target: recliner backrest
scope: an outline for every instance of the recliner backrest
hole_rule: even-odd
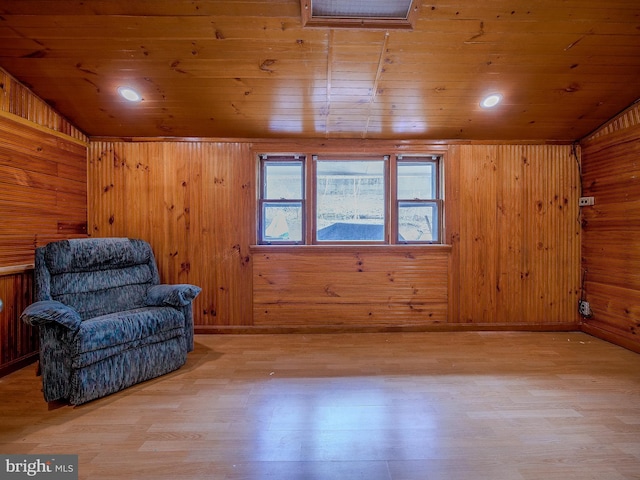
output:
[[[60,241],[51,243],[36,250],[36,261],[34,273],[35,293],[35,300],[55,300],[74,308],[84,320],[94,317],[144,306],[148,288],[159,283],[159,277],[154,255],[150,245],[143,240],[123,238],[86,238]]]

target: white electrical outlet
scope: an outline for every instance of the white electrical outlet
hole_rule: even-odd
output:
[[[594,205],[595,201],[595,200],[593,196],[587,196],[585,197],[580,197],[579,200],[579,206],[590,206]]]
[[[592,313],[591,311],[589,302],[582,300],[579,303],[579,312],[582,316],[586,317],[590,317]]]

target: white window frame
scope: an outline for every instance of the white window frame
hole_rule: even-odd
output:
[[[426,153],[387,155],[378,154],[364,155],[355,155],[295,154],[291,153],[279,154],[258,154],[259,169],[258,182],[257,243],[263,245],[358,245],[362,244],[399,245],[424,245],[433,244],[440,245],[444,243],[444,153]],[[318,240],[316,220],[317,198],[317,173],[316,164],[317,160],[356,161],[381,159],[385,161],[384,171],[385,181],[384,232],[382,240]],[[265,162],[288,162],[301,164],[301,185],[302,199],[287,198],[266,198]],[[432,198],[398,198],[398,165],[404,165],[410,162],[430,163],[434,165],[435,178]],[[266,204],[280,203],[285,204],[294,202],[300,206],[302,229],[300,240],[288,238],[266,238],[264,233],[266,228],[265,209]],[[404,239],[400,234],[400,205],[411,203],[422,206],[434,206],[436,219],[431,224],[431,232],[435,231],[435,237],[426,240],[416,239]]]

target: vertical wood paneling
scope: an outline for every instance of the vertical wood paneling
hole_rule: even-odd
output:
[[[523,257],[524,251],[522,247],[524,231],[523,220],[525,216],[523,211],[524,201],[522,190],[526,161],[523,157],[520,162],[516,160],[503,162],[498,172],[498,183],[499,187],[496,194],[497,231],[501,233],[509,230],[509,235],[504,235],[496,245],[497,250],[496,291],[497,297],[496,310],[504,322],[516,322],[521,321],[525,323],[532,320],[525,317],[526,313],[521,307],[521,301],[523,297],[523,285],[528,274],[523,273]],[[517,158],[517,147],[507,147],[507,154],[509,158]]]
[[[248,247],[254,240],[255,166],[248,143],[202,142],[114,142],[97,141],[91,143],[89,151],[89,215],[92,237],[125,236],[145,239],[151,243],[157,259],[162,280],[168,283],[193,283],[204,288],[194,307],[194,317],[197,327],[212,325],[251,325],[251,260]]]
[[[496,254],[496,220],[495,195],[497,170],[496,157],[495,152],[498,146],[461,146],[460,184],[461,192],[460,209],[461,223],[460,242],[460,295],[461,299],[460,312],[461,321],[467,323],[471,322],[488,323],[495,321],[495,296],[496,284],[495,280]]]
[[[576,306],[579,283],[579,226],[577,222],[578,168],[570,146],[534,145],[461,145],[460,186],[460,322],[471,323],[542,325],[577,324]]]
[[[0,297],[4,303],[4,309],[0,314],[0,376],[22,366],[22,364],[35,358],[38,348],[37,329],[30,326],[19,320],[19,316],[32,300],[32,270],[28,268],[23,271],[10,272],[4,273],[0,268]]]
[[[190,247],[194,261],[194,270],[204,289],[200,302],[199,323],[206,326],[217,325],[252,325],[252,293],[250,244],[255,243],[255,160],[250,152],[248,143],[199,143],[191,165],[194,200],[191,216],[193,228]]]
[[[449,323],[457,323],[461,321],[460,308],[460,277],[461,273],[460,262],[460,249],[461,216],[460,207],[461,203],[460,170],[460,146],[452,145],[445,156],[444,185],[444,207],[445,219],[443,227],[445,243],[452,246],[449,254],[448,277],[448,306],[447,319]]]
[[[640,126],[640,108],[637,106],[626,109],[626,110],[612,119],[588,137],[589,142],[597,138],[610,135],[610,134]]]
[[[0,112],[5,112],[12,114],[46,128],[52,131],[59,132],[83,142],[87,142],[87,137],[79,130],[42,100],[36,96],[25,86],[20,83],[4,70],[0,67]]]
[[[584,320],[583,328],[589,332],[640,352],[640,161],[640,106],[637,105],[615,119],[582,143],[582,178],[583,196],[594,196],[596,205],[582,208],[583,239],[582,244],[582,266],[584,276],[585,298],[590,304],[593,316]]]

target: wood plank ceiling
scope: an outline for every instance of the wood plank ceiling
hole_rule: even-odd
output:
[[[582,138],[640,97],[640,2],[636,0],[437,0],[420,2],[414,30],[303,28],[300,0],[1,0],[0,5],[0,66],[26,85],[90,136],[148,137],[307,138],[542,140],[572,141]],[[116,94],[116,88],[127,84],[141,91],[143,101],[130,105]],[[490,111],[478,106],[483,95],[493,91],[503,94],[504,102]]]

